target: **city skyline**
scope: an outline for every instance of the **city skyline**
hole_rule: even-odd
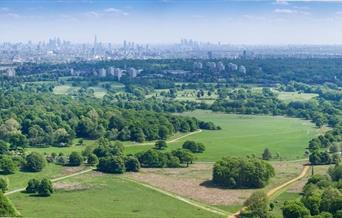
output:
[[[232,1],[226,0],[204,1],[151,0],[145,1],[60,1],[5,1],[0,1],[0,27],[2,31],[0,42],[26,42],[30,40],[34,42],[45,41],[56,36],[68,41],[82,43],[92,43],[96,34],[99,41],[116,44],[120,44],[125,40],[143,44],[160,44],[177,43],[183,38],[188,38],[196,41],[229,44],[259,44],[264,45],[269,44],[273,45],[294,44],[342,44],[342,19],[342,1],[336,1],[252,1]]]

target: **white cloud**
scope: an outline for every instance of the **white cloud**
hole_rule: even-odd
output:
[[[10,10],[10,9],[6,7],[2,7],[1,6],[0,11],[5,12]]]
[[[115,15],[124,16],[128,16],[129,14],[127,12],[120,9],[114,8],[108,8],[104,9],[104,12]]]
[[[311,12],[301,10],[287,9],[282,9],[278,8],[273,11],[275,13],[282,14],[286,14],[290,15],[290,14],[294,15],[292,14],[303,15],[309,15],[310,13]]]

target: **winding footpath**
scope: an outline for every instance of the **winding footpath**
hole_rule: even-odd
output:
[[[300,174],[296,177],[274,188],[270,190],[266,193],[269,198],[273,196],[275,194],[280,190],[301,179],[306,175],[309,169],[309,166],[305,164]],[[240,210],[235,213],[228,216],[228,218],[235,218],[239,217],[240,213],[247,207],[244,207],[240,209]]]
[[[179,141],[181,139],[189,136],[192,135],[199,133],[203,132],[202,131],[200,128],[199,130],[197,130],[193,132],[191,132],[187,134],[183,135],[171,140],[165,142],[167,143],[171,143]],[[144,143],[140,143],[130,144],[127,146],[138,146],[153,145],[156,143],[154,142],[148,142]]]

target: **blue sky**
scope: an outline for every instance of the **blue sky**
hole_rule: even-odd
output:
[[[121,43],[124,39],[144,43],[166,43],[177,42],[182,38],[191,38],[195,40],[227,43],[234,44],[342,44],[342,1],[316,0],[295,1],[275,0],[254,0],[249,1],[245,0],[142,0],[111,1],[97,0],[24,0],[20,1],[12,0],[0,0],[0,42],[32,41],[42,41],[55,36],[75,42],[92,42],[95,34],[102,41],[116,43]]]

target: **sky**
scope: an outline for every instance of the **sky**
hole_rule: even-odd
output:
[[[65,40],[82,43],[93,42],[95,34],[99,41],[103,42],[120,43],[124,40],[140,43],[175,43],[184,38],[205,42],[232,44],[268,44],[272,45],[285,44],[342,44],[342,1],[315,0],[210,0],[85,0],[0,0],[0,42],[11,42],[44,41],[57,36]]]

